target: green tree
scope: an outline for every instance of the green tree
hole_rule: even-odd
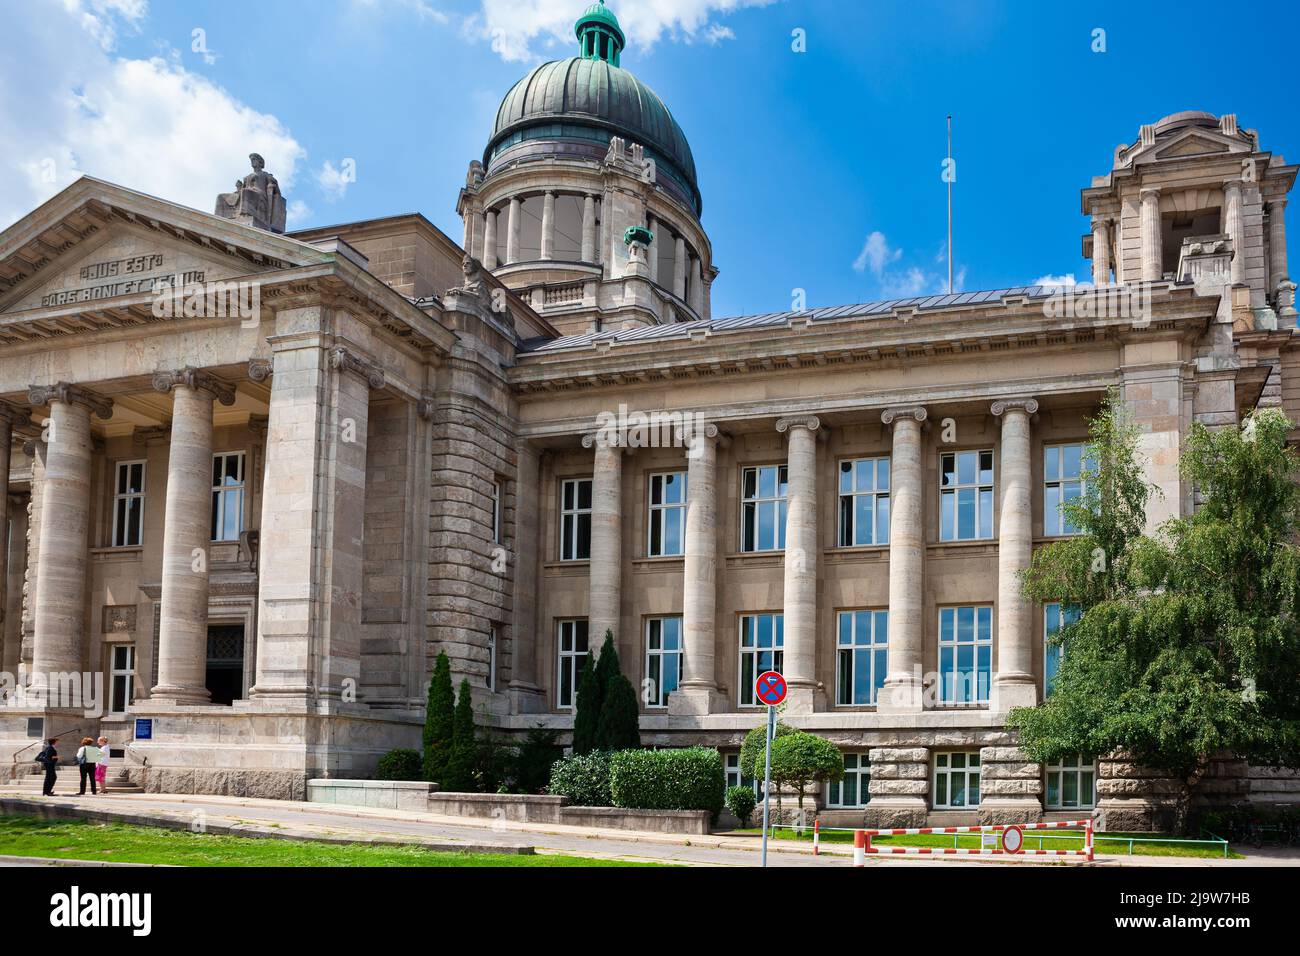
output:
[[[423,773],[425,781],[442,782],[451,750],[453,731],[454,696],[451,678],[449,661],[445,652],[439,652],[428,691],[425,723],[423,733]]]
[[[601,750],[614,751],[640,748],[639,723],[639,707],[635,689],[626,676],[615,672],[605,690],[604,700],[598,723],[596,747]]]
[[[1291,424],[1279,410],[1259,410],[1237,427],[1212,431],[1194,424],[1183,453],[1182,472],[1203,499],[1194,515],[1166,522],[1154,538],[1133,533],[1145,496],[1136,462],[1136,436],[1111,398],[1093,430],[1095,481],[1114,495],[1108,502],[1103,489],[1089,494],[1070,517],[1098,547],[1111,534],[1103,571],[1076,541],[1050,545],[1037,555],[1024,579],[1025,594],[1034,600],[1078,603],[1083,615],[1060,633],[1065,652],[1050,695],[1040,707],[1013,710],[1009,722],[1021,730],[1021,747],[1036,761],[1054,760],[1071,753],[1106,754],[1118,751],[1184,782],[1177,824],[1186,826],[1188,805],[1212,758],[1225,752],[1258,764],[1295,767],[1300,763],[1300,699],[1293,687],[1300,666],[1300,553],[1294,541],[1300,525],[1300,487],[1295,483],[1297,455],[1286,443]]]
[[[584,755],[596,749],[596,740],[600,715],[604,697],[604,688],[596,676],[596,666],[590,654],[588,654],[578,680],[575,704],[572,751],[576,755]]]
[[[562,750],[557,744],[558,732],[539,724],[529,729],[517,754],[515,770],[515,786],[524,794],[534,794],[542,792],[550,778],[551,766],[562,757]]]
[[[478,752],[472,706],[470,685],[467,679],[462,679],[454,713],[453,737],[443,783],[442,789],[451,792],[472,792],[475,787],[474,774]]]
[[[793,787],[798,795],[798,807],[802,810],[807,791],[827,781],[841,779],[843,775],[843,757],[839,749],[832,742],[816,735],[801,731],[795,731],[787,735],[777,737],[772,744],[772,780],[774,784]]]
[[[765,745],[767,725],[766,720],[762,724],[748,732],[742,744],[738,762],[741,773],[745,776],[761,782],[764,778],[765,768]],[[775,737],[780,738],[796,732],[794,728],[781,722],[778,717],[775,728]]]

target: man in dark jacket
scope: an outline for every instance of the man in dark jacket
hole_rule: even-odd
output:
[[[43,791],[43,796],[53,796],[53,789],[56,779],[58,759],[58,753],[56,748],[57,738],[50,738],[35,760],[44,767],[45,773]]]

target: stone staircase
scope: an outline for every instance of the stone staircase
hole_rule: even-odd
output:
[[[24,795],[41,793],[44,776],[40,770],[35,773],[26,773],[0,785],[0,790],[20,790]],[[138,794],[144,792],[142,788],[130,780],[125,771],[111,772],[100,792],[111,794]],[[63,796],[77,794],[80,788],[80,776],[75,766],[60,769],[54,789],[54,794]]]

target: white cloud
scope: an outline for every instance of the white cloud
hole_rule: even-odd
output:
[[[861,250],[853,265],[855,271],[862,273],[868,269],[877,277],[881,276],[886,266],[898,260],[902,255],[902,249],[891,249],[884,234],[878,231],[873,231],[867,237]]]
[[[870,273],[875,280],[875,294],[885,299],[897,299],[948,293],[947,270],[931,271],[916,265],[908,265],[898,269],[892,267],[903,258],[903,249],[890,247],[885,234],[874,230],[867,238],[853,266],[854,270],[862,274]],[[961,266],[954,270],[953,293],[964,291],[967,267]],[[936,261],[946,261],[944,249]]]
[[[176,54],[137,60],[113,55],[113,42],[122,29],[138,29],[147,9],[143,0],[63,0],[62,5],[51,5],[42,17],[0,14],[7,28],[6,45],[13,52],[0,59],[0,90],[23,90],[22,96],[9,96],[0,112],[0,140],[8,144],[0,161],[0,228],[6,226],[85,173],[205,211],[212,210],[217,193],[228,190],[248,169],[248,153],[259,151],[287,194],[305,151],[275,116],[257,111],[201,75],[185,70]]]
[[[447,13],[429,3],[425,0],[351,0],[354,7],[360,8],[364,12],[377,11],[385,7],[411,12],[421,19],[444,25],[449,23],[451,18]]]
[[[351,159],[342,160],[340,166],[336,168],[333,161],[326,159],[315,177],[318,185],[330,201],[341,199],[345,196],[348,186],[356,180],[355,169],[355,161]]]
[[[1068,274],[1056,275],[1047,274],[1036,279],[1029,284],[1050,287],[1071,287],[1077,284],[1077,280],[1073,273]]]
[[[574,23],[584,7],[572,0],[483,0],[480,12],[466,20],[466,30],[470,35],[490,40],[492,50],[508,61],[527,61],[538,56],[538,47],[547,49],[564,46],[576,46],[573,31]],[[767,6],[775,0],[625,0],[609,3],[631,45],[651,47],[666,35],[689,42],[699,40],[712,44],[735,37],[731,30],[712,21],[713,14],[727,14],[743,7]]]

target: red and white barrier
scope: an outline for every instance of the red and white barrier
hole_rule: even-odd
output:
[[[864,866],[866,854],[887,855],[952,856],[1023,856],[1080,857],[1090,862],[1094,860],[1094,833],[1092,820],[974,826],[906,828],[855,830],[854,866]],[[1001,846],[994,848],[920,847],[872,846],[872,837],[914,835],[976,833],[1004,833]],[[1024,849],[1021,831],[1072,828],[1084,827],[1084,848],[1079,850]]]
[[[820,831],[820,822],[819,818],[815,818],[814,822],[813,845],[813,855],[819,855]]]

